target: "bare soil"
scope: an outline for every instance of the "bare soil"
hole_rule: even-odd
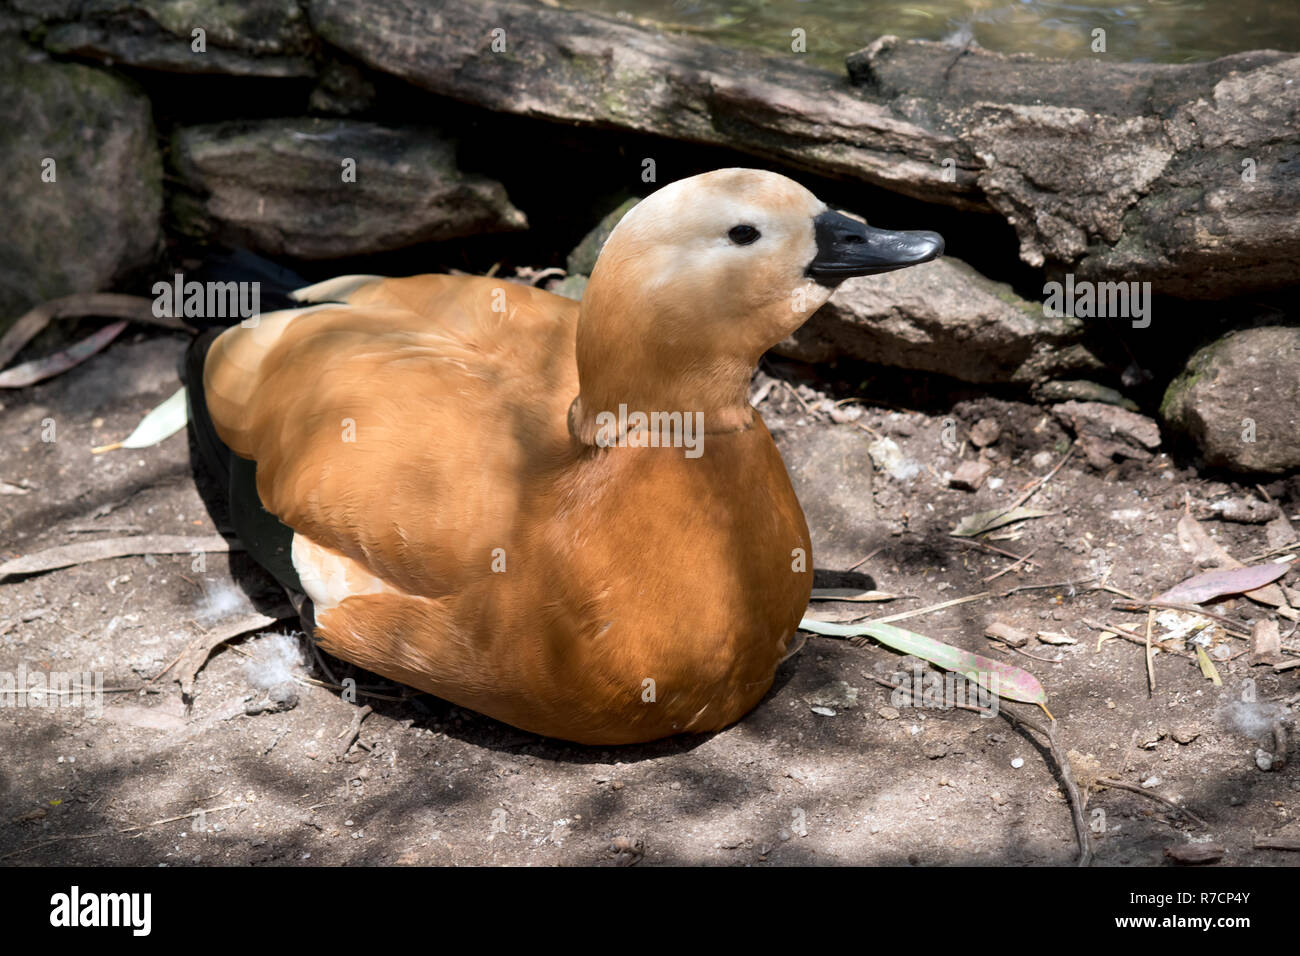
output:
[[[363,699],[375,709],[361,726],[358,743],[337,756],[357,708],[334,690],[302,683],[293,709],[245,715],[263,694],[249,683],[248,662],[266,646],[254,636],[216,650],[199,676],[188,711],[170,674],[150,682],[194,640],[249,605],[266,608],[282,601],[272,581],[241,554],[211,554],[198,572],[190,555],[153,555],[95,562],[0,583],[0,670],[102,671],[108,693],[102,717],[77,708],[0,708],[0,861],[6,864],[1071,864],[1077,856],[1071,817],[1055,768],[1042,747],[1001,720],[960,710],[898,708],[890,711],[890,691],[872,681],[904,666],[897,653],[814,636],[783,665],[773,690],[743,722],[710,737],[681,738],[639,747],[581,748],[531,735],[423,695],[394,700]],[[1094,790],[1087,796],[1097,864],[1164,865],[1166,848],[1213,841],[1224,848],[1223,863],[1272,866],[1297,862],[1297,853],[1254,849],[1256,835],[1293,835],[1300,773],[1293,759],[1283,770],[1261,771],[1254,734],[1272,716],[1287,716],[1297,697],[1300,669],[1277,674],[1242,657],[1216,662],[1223,686],[1214,686],[1191,659],[1161,653],[1155,660],[1156,690],[1149,694],[1143,648],[1121,640],[1099,643],[1086,618],[1144,631],[1147,615],[1112,609],[1116,594],[1092,589],[1099,575],[1122,590],[1149,597],[1197,571],[1173,531],[1188,499],[1196,507],[1229,497],[1261,497],[1252,484],[1202,477],[1166,455],[1094,471],[1077,455],[1029,503],[1054,514],[995,533],[991,544],[1037,562],[984,582],[1014,560],[961,542],[947,534],[962,516],[1014,501],[1026,483],[1051,469],[1070,438],[1041,407],[1009,399],[930,401],[925,412],[869,406],[856,424],[811,416],[783,385],[759,406],[786,448],[821,429],[859,449],[799,488],[811,515],[810,493],[831,496],[871,468],[866,427],[895,441],[918,473],[905,481],[879,471],[859,514],[814,526],[814,540],[841,570],[875,552],[854,575],[823,575],[819,583],[875,587],[902,596],[863,613],[893,614],[993,588],[1058,585],[1008,593],[901,621],[900,625],[1036,673],[1048,691],[1065,747],[1094,757],[1102,773],[1189,807],[1207,823],[1202,828],[1162,804],[1129,791]],[[0,400],[0,480],[30,489],[0,496],[0,559],[91,538],[130,533],[203,534],[218,529],[199,497],[185,436],[146,450],[92,455],[91,448],[124,436],[175,387],[183,336],[153,333],[125,338],[71,373]],[[973,449],[953,453],[941,443],[947,418],[962,437],[979,417],[1001,423],[991,475],[1002,482],[974,493],[946,488],[945,475]],[[993,646],[982,634],[991,617],[1031,632],[1050,630],[1078,642],[1058,646],[1032,641],[1023,654]],[[1238,559],[1269,550],[1261,526],[1207,520],[1206,527]],[[403,698],[403,688],[335,662],[336,676],[351,676],[386,697]],[[1264,486],[1290,516],[1300,512],[1300,488],[1293,481]],[[1243,600],[1221,602],[1214,609],[1245,624],[1268,610]],[[1218,634],[1234,656],[1248,643]],[[41,441],[43,422],[52,419],[56,440]]]

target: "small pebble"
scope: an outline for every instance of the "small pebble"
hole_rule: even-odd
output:
[[[1023,758],[1017,757],[1011,761],[1012,768],[1017,769],[1023,767],[1024,763]]]

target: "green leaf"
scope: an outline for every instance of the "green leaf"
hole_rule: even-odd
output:
[[[843,637],[867,636],[898,651],[924,659],[944,669],[956,672],[999,696],[1013,700],[1042,705],[1047,701],[1047,694],[1038,679],[1023,669],[945,644],[928,637],[887,624],[867,622],[853,625],[834,624],[806,617],[800,622],[799,629],[830,636]]]
[[[1010,510],[1000,509],[976,513],[963,518],[950,534],[954,536],[970,537],[1019,521],[1051,515],[1053,512],[1023,507],[1019,507]]]

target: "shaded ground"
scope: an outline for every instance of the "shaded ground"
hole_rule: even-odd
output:
[[[267,649],[251,639],[220,648],[200,674],[188,715],[170,674],[143,691],[110,694],[100,719],[76,709],[0,709],[0,863],[246,864],[661,863],[1068,864],[1077,853],[1067,805],[1046,755],[1005,721],[954,710],[885,710],[890,692],[870,680],[899,670],[898,654],[811,636],[755,712],[722,734],[619,749],[582,748],[544,740],[425,696],[401,701],[374,699],[357,744],[341,759],[335,747],[356,709],[332,690],[304,685],[295,709],[246,717],[249,657]],[[1173,538],[1185,502],[1258,493],[1201,478],[1164,456],[1098,474],[1076,457],[1031,502],[1055,515],[1023,524],[1014,538],[991,542],[1042,565],[982,581],[1013,562],[947,536],[962,515],[1008,503],[1066,449],[1067,437],[1039,407],[991,398],[929,402],[930,414],[868,407],[858,424],[815,423],[782,385],[759,406],[789,453],[823,455],[801,484],[821,567],[844,568],[875,551],[851,582],[911,597],[866,609],[889,614],[984,590],[1090,579],[1110,568],[1110,584],[1145,596],[1168,587],[1196,570]],[[1224,845],[1228,864],[1296,863],[1296,854],[1252,849],[1256,835],[1293,835],[1300,770],[1259,771],[1255,740],[1241,721],[1295,699],[1300,673],[1247,668],[1245,657],[1218,664],[1224,686],[1211,685],[1190,660],[1157,656],[1157,691],[1148,697],[1142,648],[1113,639],[1100,647],[1085,618],[1144,628],[1145,616],[1110,609],[1116,596],[1081,586],[1022,591],[913,618],[902,626],[1023,666],[1044,681],[1067,748],[1096,756],[1105,774],[1187,804],[1209,824],[1199,828],[1143,796],[1111,789],[1091,794],[1088,810],[1104,810],[1104,829],[1093,836],[1099,864],[1161,864],[1168,846],[1207,839]],[[122,437],[173,388],[183,336],[147,335],[121,341],[83,366],[46,384],[0,398],[0,480],[32,487],[29,493],[0,496],[0,558],[111,533],[209,534],[214,526],[196,491],[183,436],[143,451],[91,456],[89,448]],[[236,554],[207,556],[206,571],[194,572],[190,555],[119,558],[0,583],[0,670],[102,671],[107,688],[138,688],[170,663],[193,638],[239,612],[248,589],[263,607],[280,600],[270,580]],[[993,474],[1002,485],[972,493],[946,489],[943,477],[959,459],[940,444],[945,417],[961,432],[985,415],[1003,424]],[[906,482],[877,471],[872,502],[842,503],[870,469],[869,434],[859,424],[894,439],[920,472]],[[1025,647],[1037,659],[995,648],[981,635],[990,616],[1030,630],[1065,632],[1076,645]],[[1267,550],[1261,526],[1207,522],[1208,529],[1239,559]],[[1266,487],[1291,516],[1300,511],[1300,487],[1279,482]],[[1244,622],[1264,616],[1258,606],[1229,602],[1216,610]],[[360,683],[400,697],[402,688],[359,674]],[[1250,678],[1257,703],[1236,709]],[[55,442],[40,441],[48,419],[55,421]],[[158,823],[204,807],[204,816]]]

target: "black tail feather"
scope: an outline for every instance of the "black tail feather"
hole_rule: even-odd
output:
[[[185,275],[185,281],[212,282],[258,282],[259,308],[262,312],[299,307],[300,303],[290,297],[290,293],[311,283],[295,272],[246,249],[238,248],[208,254],[199,268]],[[203,328],[224,326],[230,319],[204,316],[194,317],[187,316],[185,321]]]
[[[256,485],[256,463],[234,454],[218,435],[206,402],[203,371],[207,355],[213,342],[225,329],[208,328],[197,336],[188,347],[182,363],[182,378],[186,387],[190,426],[201,461],[226,494],[232,523],[248,554],[268,571],[288,590],[301,593],[302,585],[291,558],[292,530],[264,509]],[[228,280],[248,281],[248,273],[237,275],[226,273]],[[302,281],[294,276],[292,288],[302,287]],[[250,255],[255,265],[259,257]],[[285,270],[278,270],[285,275],[294,275]],[[275,270],[279,268],[260,260]]]

